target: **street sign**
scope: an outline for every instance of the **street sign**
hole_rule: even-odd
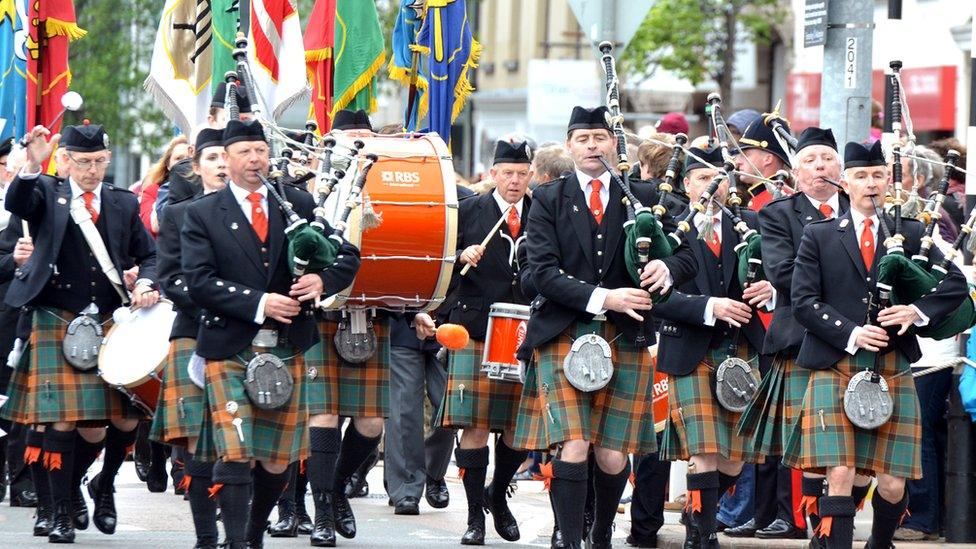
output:
[[[655,0],[567,0],[579,24],[584,35],[588,40],[599,58],[601,55],[596,46],[603,41],[609,41],[614,43],[614,55],[619,57],[620,53],[626,46],[638,29]]]
[[[806,0],[804,10],[804,47],[810,47],[824,45],[826,41],[827,17],[828,0]]]

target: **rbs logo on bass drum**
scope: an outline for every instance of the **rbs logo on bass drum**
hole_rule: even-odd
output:
[[[411,187],[419,185],[420,181],[420,176],[419,172],[389,171],[380,172],[382,182],[390,186],[399,187]]]

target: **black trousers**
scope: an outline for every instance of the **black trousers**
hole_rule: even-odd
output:
[[[664,506],[666,498],[665,490],[669,481],[671,463],[659,459],[658,452],[634,457],[635,485],[632,497],[631,510],[631,534],[639,541],[655,538],[658,532],[664,523]],[[657,437],[660,445],[661,434]]]
[[[781,456],[767,456],[765,463],[756,465],[755,496],[755,521],[758,528],[765,528],[778,518],[795,525],[793,515],[791,470],[781,464]]]

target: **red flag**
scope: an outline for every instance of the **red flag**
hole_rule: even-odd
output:
[[[312,93],[310,109],[310,116],[315,118],[320,133],[327,133],[331,128],[331,120],[329,116],[333,101],[333,73],[334,65],[333,50],[335,39],[336,0],[317,0],[311,14],[304,38],[305,55],[308,78],[312,85]]]
[[[72,0],[34,0],[29,3],[29,37],[27,43],[27,130],[37,125],[51,125],[51,133],[58,133],[62,122],[54,120],[62,110],[61,99],[70,86],[71,76],[68,64],[69,41],[85,36],[86,32],[77,26]]]

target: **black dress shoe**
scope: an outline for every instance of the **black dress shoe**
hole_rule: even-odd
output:
[[[569,547],[564,541],[561,532],[558,528],[554,528],[553,532],[551,536],[551,541],[550,545],[551,549],[566,549]]]
[[[278,503],[278,521],[267,529],[271,538],[292,538],[297,537],[298,522],[295,510],[295,504],[291,501],[285,500]]]
[[[462,545],[475,545],[480,546],[485,544],[485,529],[483,524],[479,525],[469,525],[462,537],[460,543]]]
[[[55,509],[53,525],[48,537],[49,543],[74,543],[75,535],[75,530],[71,514],[72,508],[70,502],[61,502]]]
[[[379,454],[377,450],[374,450],[349,478],[345,486],[345,493],[348,498],[366,497],[369,493],[369,488],[367,480],[367,476],[369,472],[377,463]]]
[[[450,495],[445,479],[435,480],[427,476],[425,488],[425,498],[427,503],[433,508],[441,509],[448,507],[450,500]]]
[[[94,523],[97,529],[103,533],[110,535],[114,534],[117,524],[117,514],[114,502],[114,485],[108,489],[104,489],[100,486],[101,472],[88,483],[88,492],[94,503],[94,511],[92,517]]]
[[[10,497],[10,507],[36,507],[38,502],[36,493],[30,490],[23,490],[16,492],[11,492]]]
[[[336,534],[334,520],[333,494],[327,492],[320,494],[316,494],[315,509],[316,516],[312,531],[310,535],[310,542],[312,546],[319,547],[336,547]]]
[[[79,530],[86,530],[89,525],[89,516],[87,504],[85,500],[80,486],[76,486],[70,502],[70,513],[72,520],[74,529]]]
[[[419,499],[412,496],[407,496],[396,502],[394,513],[396,515],[419,515]]]
[[[351,539],[355,537],[356,533],[356,521],[348,499],[342,491],[332,493],[335,524],[336,533],[347,539]]]
[[[299,511],[296,514],[298,525],[297,533],[300,535],[309,535],[313,532],[314,526],[311,518],[307,512]]]
[[[724,530],[724,534],[730,537],[747,538],[756,536],[757,527],[755,519],[751,519],[740,526],[727,528]]]
[[[778,517],[767,527],[756,531],[755,536],[760,539],[806,539],[806,531],[795,527],[792,523]]]
[[[493,495],[493,488],[490,484],[485,490],[485,507],[492,516],[495,530],[501,537],[507,541],[513,542],[520,539],[520,533],[517,522],[510,510],[507,503],[507,494],[503,494],[496,499]]]
[[[54,520],[54,511],[53,507],[47,504],[37,506],[36,514],[36,518],[33,530],[33,535],[39,537],[48,536],[53,528]]]
[[[635,537],[633,534],[629,534],[626,539],[626,542],[629,546],[641,548],[657,548],[657,536],[645,537]]]

